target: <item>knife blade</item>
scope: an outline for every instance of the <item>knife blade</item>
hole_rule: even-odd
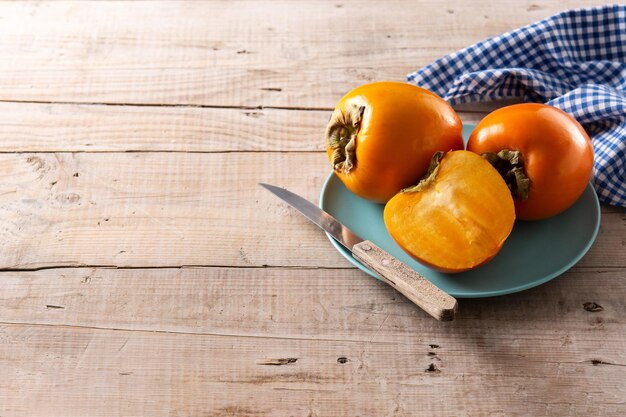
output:
[[[376,272],[383,280],[433,317],[441,321],[450,321],[454,319],[458,306],[456,299],[436,286],[416,271],[400,261],[387,252],[370,241],[360,237],[328,213],[309,201],[298,195],[283,188],[260,182],[259,185],[272,193],[298,211],[313,223],[330,234],[337,241],[351,251],[354,257],[370,269]]]

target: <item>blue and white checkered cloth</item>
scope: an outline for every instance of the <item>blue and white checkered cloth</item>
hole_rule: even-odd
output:
[[[545,102],[569,113],[583,125],[592,138],[595,155],[593,182],[601,201],[626,208],[626,5],[615,5],[566,11],[538,22],[481,42],[442,58],[408,76],[408,81],[437,93],[451,104],[485,101],[512,97],[534,102]]]

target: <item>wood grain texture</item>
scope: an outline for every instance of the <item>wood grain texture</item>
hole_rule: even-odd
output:
[[[350,88],[374,80],[403,80],[407,73],[459,48],[569,8],[602,4],[600,0],[470,2],[421,0],[373,1],[209,1],[0,2],[0,213],[0,416],[459,416],[624,416],[626,408],[625,279],[626,218],[622,210],[603,205],[601,230],[591,250],[573,269],[545,285],[505,297],[460,301],[460,314],[453,323],[437,323],[386,285],[355,268],[333,249],[324,234],[259,186],[258,181],[286,187],[315,202],[330,170],[320,142],[331,108]],[[463,122],[474,123],[497,103],[461,107]]]
[[[4,325],[0,334],[5,344],[11,344],[0,387],[6,393],[14,383],[21,387],[16,395],[2,396],[3,412],[11,416],[108,416],[112,415],[189,416],[271,416],[400,415],[423,416],[444,415],[467,416],[477,409],[488,415],[513,416],[544,415],[586,415],[621,416],[624,408],[624,366],[592,365],[588,362],[553,362],[536,355],[524,355],[518,347],[510,350],[499,340],[490,340],[481,335],[432,350],[424,343],[417,346],[391,343],[306,340],[249,339],[196,335],[109,331],[86,329]],[[477,346],[474,355],[466,354],[469,344]],[[550,344],[559,345],[560,340],[550,339]],[[266,365],[269,361],[286,365]],[[440,400],[442,391],[447,401]]]
[[[0,241],[4,248],[0,255],[2,268],[34,268],[69,265],[150,266],[210,265],[243,266],[281,265],[300,266],[324,266],[349,265],[332,249],[325,235],[257,184],[262,181],[288,187],[312,200],[316,199],[328,171],[326,157],[320,153],[239,153],[217,154],[157,153],[120,153],[119,154],[63,153],[0,155]]]
[[[37,268],[53,266],[85,265],[130,267],[199,265],[208,266],[277,266],[346,267],[351,266],[332,247],[322,231],[310,224],[299,214],[257,184],[263,182],[285,187],[315,202],[329,171],[326,157],[322,152],[303,153],[245,152],[220,154],[139,152],[135,153],[31,153],[0,155],[0,242],[4,250],[0,252],[0,268]],[[607,209],[603,216],[602,230],[590,254],[581,261],[581,265],[599,267],[626,266],[624,254],[624,216],[618,209]]]
[[[437,323],[385,284],[356,269],[295,268],[193,268],[118,269],[114,268],[59,268],[36,271],[0,271],[0,305],[3,323],[87,327],[100,329],[252,337],[271,337],[283,339],[323,339],[362,342],[375,338],[410,345],[420,340],[435,344],[451,330],[479,332],[525,344],[528,350],[548,333],[561,337],[575,333],[579,353],[566,350],[537,348],[536,353],[554,359],[563,355],[580,354],[591,355],[608,362],[626,363],[626,353],[620,346],[623,336],[625,307],[623,301],[625,268],[575,268],[544,285],[517,294],[481,299],[460,299],[461,314],[454,323]],[[586,303],[596,303],[601,309],[590,309]],[[535,327],[542,333],[533,336]]]
[[[626,393],[626,355],[623,348],[624,321],[624,269],[595,270],[577,269],[541,287],[506,297],[477,300],[460,300],[462,313],[455,322],[437,323],[385,285],[356,270],[203,268],[136,270],[70,268],[31,272],[3,272],[0,276],[0,306],[4,314],[0,328],[0,411],[9,416],[48,415],[238,415],[407,415],[416,416],[480,414],[510,416],[545,415],[587,415],[620,416]],[[602,311],[587,311],[585,304],[593,301]],[[597,278],[591,283],[588,278],[591,272]],[[448,400],[439,399],[444,391]]]
[[[362,83],[375,80],[404,80],[407,73],[470,44],[546,17],[565,9],[606,3],[600,0],[545,2],[507,0],[496,3],[455,1],[389,1],[381,9],[378,1],[238,1],[231,5],[217,1],[112,2],[3,2],[2,15],[11,17],[6,24],[0,25],[0,54],[8,59],[0,60],[0,100],[63,101],[109,103],[198,104],[230,106],[332,107],[345,92]]]
[[[323,149],[324,141],[323,133],[331,110],[310,110],[252,109],[152,106],[92,105],[0,102],[0,152],[124,152],[128,151],[179,152],[291,151],[318,151]],[[476,120],[479,114],[467,113],[467,120]]]
[[[319,151],[324,149],[324,132],[332,109],[314,110],[291,110],[267,108],[218,108],[191,106],[151,106],[0,102],[0,152],[117,152],[140,151],[165,152],[202,152]],[[463,111],[458,113],[465,124],[475,124],[484,116],[484,112]]]

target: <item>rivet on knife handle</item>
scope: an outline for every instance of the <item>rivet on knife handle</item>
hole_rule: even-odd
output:
[[[353,256],[378,274],[389,284],[430,315],[440,321],[449,321],[453,320],[458,307],[456,299],[443,291],[412,269],[370,241],[366,240],[355,245],[352,250]]]

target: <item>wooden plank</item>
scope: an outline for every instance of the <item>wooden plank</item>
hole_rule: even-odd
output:
[[[286,187],[312,201],[318,201],[319,192],[329,172],[327,157],[322,153],[232,153],[224,154],[139,152],[133,153],[34,153],[0,155],[0,239],[3,249],[0,253],[0,268],[33,268],[74,265],[127,266],[179,266],[184,265],[349,267],[349,263],[334,250],[324,234],[275,197],[258,186],[259,181]],[[581,261],[581,265],[599,267],[626,266],[623,255],[624,217],[618,209],[608,209],[603,216],[602,231],[590,253]]]
[[[57,151],[92,152],[133,151],[220,152],[243,151],[323,151],[325,128],[332,110],[237,109],[229,108],[93,105],[24,103],[0,102],[0,152],[44,152]],[[459,112],[465,124],[476,123],[484,114],[475,112]]]
[[[438,323],[399,297],[392,289],[356,270],[213,268],[132,270],[70,268],[31,272],[3,272],[0,276],[0,306],[3,312],[0,330],[0,414],[13,416],[44,415],[82,416],[119,415],[425,415],[595,415],[618,416],[623,411],[626,388],[625,312],[622,298],[624,269],[575,270],[541,287],[505,297],[477,300],[461,300],[461,313],[456,322]],[[595,302],[603,311],[588,311],[585,302]],[[449,399],[440,401],[441,391]]]
[[[263,151],[314,151],[323,149],[323,134],[331,110],[315,111],[182,107],[51,104],[29,103],[0,103],[0,152],[51,151],[106,152],[117,151],[162,151],[195,152]]]
[[[0,241],[3,247],[0,263],[2,267],[15,268],[72,265],[157,266],[202,265],[224,265],[257,266],[276,263],[290,265],[320,266],[349,265],[332,248],[322,232],[316,229],[257,184],[259,180],[289,187],[314,201],[329,171],[327,158],[321,153],[233,153],[229,154],[141,153],[114,154],[73,153],[0,154]]]
[[[271,337],[285,339],[324,339],[348,342],[367,342],[375,337],[377,341],[409,345],[419,343],[444,345],[468,343],[469,333],[480,333],[489,339],[515,344],[553,361],[587,361],[596,357],[606,362],[626,363],[626,346],[622,343],[626,327],[624,299],[626,268],[576,268],[540,287],[507,296],[483,299],[461,299],[458,317],[452,324],[437,322],[385,284],[356,269],[282,268],[165,268],[148,269],[57,268],[38,271],[5,271],[0,274],[0,306],[3,323],[68,326],[139,331],[185,333],[239,337]]]
[[[279,1],[248,1],[226,2],[216,0],[200,2],[1,2],[0,13],[12,22],[0,26],[0,55],[7,58],[0,61],[0,100],[97,102],[104,103],[198,104],[231,106],[332,107],[345,92],[359,84],[375,80],[404,80],[406,74],[447,54],[491,36],[497,35],[569,8],[604,4],[602,0],[566,0],[549,4],[514,0],[478,4],[455,0],[443,4],[431,0],[386,2],[382,9],[376,0],[291,2]]]
[[[344,342],[321,340],[292,340],[265,338],[239,338],[167,333],[137,332],[15,325],[4,325],[0,330],[3,354],[0,360],[0,413],[12,416],[118,416],[139,415],[162,416],[212,416],[365,415],[369,416],[398,415],[424,416],[441,415],[467,416],[472,415],[521,416],[536,415],[584,415],[621,416],[624,408],[625,366],[544,360],[541,352],[526,349],[523,341],[488,339],[481,333],[466,332],[468,338],[460,343],[431,348],[416,335],[414,344],[380,343],[375,339],[370,342]]]
[[[407,72],[472,42],[568,8],[591,4],[568,0],[548,6],[510,1],[470,6],[459,0],[443,4],[433,1],[355,2],[215,1],[198,2],[0,2],[0,54],[0,214],[0,268],[45,268],[37,271],[0,270],[0,416],[109,416],[412,415],[505,416],[624,415],[626,392],[625,308],[623,301],[626,260],[623,255],[625,218],[622,210],[604,206],[602,229],[591,251],[573,270],[541,287],[506,297],[461,301],[461,314],[455,323],[438,324],[386,286],[354,268],[335,251],[322,233],[256,185],[259,180],[286,186],[315,202],[329,169],[318,136],[335,101],[352,86],[377,79],[403,79]],[[223,265],[228,267],[176,268],[182,265]],[[141,103],[137,106],[101,105],[97,103]],[[107,265],[133,268],[84,267],[80,265]]]

